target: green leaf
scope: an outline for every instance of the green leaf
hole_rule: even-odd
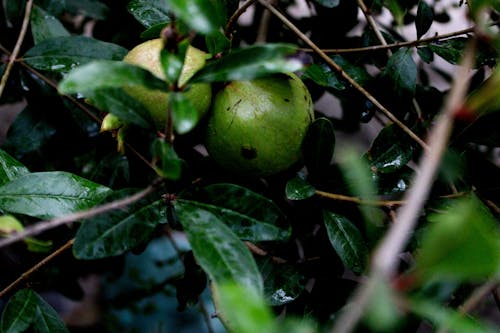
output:
[[[318,3],[319,4],[324,7],[329,8],[334,8],[338,6],[340,2],[340,0],[315,0],[314,2]]]
[[[37,302],[35,293],[30,289],[22,289],[12,296],[7,303],[2,313],[2,316],[0,320],[0,332],[11,333],[20,333],[26,331],[31,324],[35,320],[36,308],[36,302]]]
[[[497,330],[477,321],[470,317],[431,301],[420,299],[412,299],[414,300],[409,300],[408,305],[412,312],[419,316],[428,320],[436,327],[436,331],[444,331],[458,333],[468,333],[472,332],[477,333],[492,333],[497,332]]]
[[[384,6],[388,8],[392,15],[398,26],[402,26],[404,23],[404,17],[406,14],[406,9],[402,7],[401,1],[397,0],[387,0],[385,1],[384,2]]]
[[[313,64],[308,66],[301,78],[305,80],[305,79],[309,79],[319,85],[323,87],[332,88],[339,91],[346,89],[346,86],[340,81],[332,70],[328,66],[320,64]]]
[[[454,281],[473,281],[487,278],[497,271],[500,263],[500,245],[498,241],[499,235],[494,218],[489,211],[476,196],[472,195],[452,201],[449,207],[442,208],[440,213],[436,213],[428,217],[430,225],[423,235],[420,248],[417,254],[416,260],[417,270],[424,279],[442,279]]]
[[[39,43],[25,53],[22,59],[28,64],[39,70],[58,72],[68,72],[74,68],[98,59],[115,60],[122,60],[129,50],[117,45],[82,36],[74,36],[66,37],[62,36],[45,40]]]
[[[151,89],[155,89],[164,91],[168,91],[168,86],[165,81],[158,78],[150,72],[138,66],[133,65],[120,61],[116,61],[98,60],[76,68],[69,73],[59,84],[59,89],[61,93],[67,94],[90,91],[99,89],[110,88],[114,88],[128,86],[143,86]]]
[[[187,133],[193,129],[198,123],[200,119],[199,114],[191,102],[184,93],[176,92],[170,94],[169,100],[172,112],[172,115],[175,129],[178,134],[183,134]]]
[[[132,0],[128,3],[127,8],[128,12],[134,16],[136,20],[140,22],[143,26],[149,29],[156,25],[161,24],[168,24],[171,20],[169,15],[169,11],[168,2],[164,0]]]
[[[361,85],[364,85],[370,81],[372,77],[367,71],[363,65],[358,65],[354,64],[341,55],[334,55],[330,58],[335,61],[342,69],[345,72],[358,83]]]
[[[395,92],[402,96],[408,96],[413,97],[416,89],[417,75],[417,67],[412,56],[412,48],[401,48],[391,56],[382,74],[382,75],[390,80],[393,86]]]
[[[297,58],[292,57],[297,51],[295,46],[287,44],[269,44],[262,45],[255,45],[237,49],[233,49],[230,53],[223,55],[220,59],[208,60],[205,66],[192,77],[191,82],[214,82],[244,80],[249,80],[274,73],[297,71],[303,67],[302,61]]]
[[[15,156],[18,158],[38,150],[44,146],[48,141],[56,135],[57,131],[55,127],[50,121],[46,115],[33,105],[28,105],[16,118],[11,125],[7,134],[7,139],[4,146]]]
[[[162,213],[162,200],[156,201],[152,198],[146,198],[125,207],[102,214],[90,219],[85,220],[78,230],[73,247],[73,252],[76,258],[81,259],[97,259],[120,255],[148,241],[156,227],[165,218]],[[106,198],[107,202],[133,195],[137,190],[126,189],[114,193]]]
[[[331,122],[328,118],[322,117],[316,119],[308,128],[303,144],[302,150],[304,158],[304,162],[307,168],[310,173],[320,173],[326,170],[332,161],[335,145],[335,135],[333,126]]]
[[[308,183],[301,175],[297,175],[289,180],[286,185],[285,190],[286,195],[287,199],[292,200],[303,200],[311,197],[315,195],[316,191],[315,187]]]
[[[57,217],[65,215],[90,208],[100,202],[110,191],[110,189],[73,174],[65,172],[54,171],[52,172],[43,172],[31,173],[21,176],[6,184],[0,187],[0,209],[8,212],[21,214],[46,219]]]
[[[417,14],[416,18],[415,23],[417,34],[417,39],[420,39],[429,29],[433,22],[434,17],[434,13],[432,8],[423,0],[419,0],[418,5]]]
[[[390,173],[399,170],[405,166],[412,160],[415,149],[414,142],[406,135],[402,131],[396,124],[390,124],[381,130],[371,145],[369,152],[370,160],[370,165],[375,172],[386,173]]]
[[[133,124],[143,128],[154,128],[154,123],[149,112],[144,105],[132,97],[121,88],[108,88],[91,91],[84,93],[90,104],[103,111],[105,111],[115,115],[124,123]]]
[[[69,333],[69,331],[66,327],[64,323],[55,310],[41,297],[38,294],[34,293],[35,299],[35,319],[32,325],[33,328],[36,333]]]
[[[190,202],[182,200],[176,200],[175,205],[176,214],[186,233],[194,255],[198,263],[215,283],[217,285],[231,282],[238,283],[252,290],[257,294],[263,295],[263,283],[262,278],[251,253],[241,240],[214,214]]]
[[[325,225],[330,242],[344,264],[356,274],[360,274],[365,270],[368,258],[368,249],[358,228],[349,220],[346,217],[324,210],[323,215]]]
[[[230,50],[231,46],[231,40],[226,37],[222,32],[217,32],[211,35],[206,35],[205,40],[209,53],[215,55],[222,52],[226,52]]]
[[[70,34],[58,19],[49,14],[39,7],[40,6],[33,6],[30,18],[30,24],[34,43],[36,44],[50,38],[65,36],[70,36]]]
[[[365,160],[359,157],[355,150],[348,148],[345,150],[340,152],[339,157],[340,161],[339,165],[342,171],[343,176],[351,194],[367,201],[372,201],[377,199],[376,195],[377,191],[372,177],[372,173],[368,165]],[[383,220],[383,216],[381,212],[378,208],[367,205],[360,205],[360,209],[364,219],[369,240],[375,241],[375,227],[381,226]]]
[[[217,308],[220,309],[222,320],[227,323],[228,328],[231,332],[246,333],[273,333],[277,332],[277,325],[272,312],[262,296],[246,286],[235,283],[225,283],[216,287],[217,303]]]
[[[290,235],[290,228],[285,223],[286,217],[275,203],[263,196],[248,189],[237,185],[221,183],[207,186],[202,189],[193,197],[185,197],[181,195],[182,199],[192,199],[191,204],[210,211],[231,228],[234,233],[240,238],[246,240],[255,242],[264,241],[283,241],[288,239]]]
[[[21,163],[12,157],[6,152],[0,148],[0,186],[5,184],[25,174],[29,173],[29,170]]]
[[[290,303],[299,297],[304,290],[304,286],[302,282],[304,277],[297,269],[294,265],[286,263],[276,263],[270,258],[261,259],[256,261],[263,277],[265,298],[270,306],[279,306]]]
[[[197,32],[207,35],[217,32],[223,23],[222,21],[223,13],[219,12],[218,8],[211,1],[203,0],[193,0],[189,1],[181,0],[169,0],[168,3],[171,9],[177,17]]]
[[[155,169],[158,175],[166,179],[177,180],[181,177],[183,161],[179,158],[172,145],[167,142],[163,139],[158,138],[154,141],[152,146],[153,156],[155,163]]]

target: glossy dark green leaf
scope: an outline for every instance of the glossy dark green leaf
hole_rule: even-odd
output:
[[[158,23],[149,28],[142,32],[141,31],[140,38],[143,40],[149,40],[157,38],[161,35],[162,30],[169,24],[167,23]]]
[[[221,58],[207,61],[206,65],[192,77],[191,82],[215,82],[237,80],[249,80],[278,72],[293,72],[303,68],[303,62],[297,58],[293,57],[297,50],[295,46],[286,44],[270,44],[256,45],[238,49],[234,49],[229,53],[222,56]]]
[[[213,4],[212,1],[202,0],[193,0],[189,1],[181,0],[169,0],[168,3],[175,15],[194,30],[200,33],[208,35],[217,32],[223,23],[222,21],[223,13],[218,12],[218,7]]]
[[[268,304],[272,306],[280,306],[291,302],[298,298],[304,290],[304,285],[303,283],[304,277],[293,265],[286,263],[275,263],[271,258],[258,258],[257,263],[263,277],[264,283],[264,293]]]
[[[15,159],[6,152],[0,148],[0,186],[13,180],[25,174],[29,173],[29,170],[20,162]]]
[[[397,93],[401,96],[414,96],[416,88],[417,78],[417,67],[412,56],[412,48],[401,48],[393,54],[390,58],[385,69],[384,70],[382,75],[388,78],[391,82],[396,93]]]
[[[330,8],[334,8],[338,6],[340,2],[340,0],[315,0],[313,1],[325,7]]]
[[[395,124],[390,124],[381,130],[371,145],[369,153],[370,157],[370,165],[374,171],[384,173],[390,173],[400,169],[406,165],[412,160],[415,149],[415,146],[412,140]]]
[[[38,150],[44,146],[48,141],[56,135],[57,130],[53,124],[47,119],[47,115],[43,113],[36,107],[28,105],[16,118],[10,127],[5,144],[6,149],[8,148],[17,159],[25,155]]]
[[[69,94],[73,93],[90,91],[100,89],[111,88],[115,88],[127,86],[143,86],[151,89],[155,89],[164,91],[168,91],[168,86],[165,81],[158,78],[150,72],[138,66],[133,65],[120,61],[116,61],[98,60],[76,68],[69,73],[59,84],[59,89],[61,93]]]
[[[218,216],[218,218],[228,225],[239,238],[255,242],[263,241],[286,240],[290,237],[290,229],[286,222],[286,217],[275,203],[263,196],[246,188],[233,184],[220,183],[222,184],[214,184],[204,187],[194,198],[188,197],[185,199],[192,199],[191,204],[198,206],[209,211]]]
[[[51,172],[41,172],[25,174],[0,187],[0,209],[8,212],[22,214],[45,219],[54,218],[90,208],[100,202],[104,197],[110,193],[110,189],[70,173],[58,171]]]
[[[292,200],[303,200],[311,197],[315,195],[316,189],[309,183],[299,174],[288,181],[285,188],[285,192],[287,199]]]
[[[199,264],[213,281],[217,285],[233,282],[243,285],[257,293],[263,295],[263,281],[254,259],[245,244],[215,215],[209,211],[201,208],[197,205],[194,205],[190,202],[182,200],[176,200],[175,205],[176,213],[186,233],[194,255]]]
[[[216,32],[216,33],[206,36],[205,40],[206,42],[207,47],[210,54],[215,55],[219,53],[228,51],[231,47],[231,42],[224,34],[220,32]]]
[[[319,85],[323,87],[332,88],[340,91],[345,89],[346,87],[343,82],[341,82],[330,68],[324,65],[314,64],[308,66],[301,79],[309,79]]]
[[[30,289],[22,289],[14,294],[9,300],[3,310],[1,319],[0,320],[0,331],[8,333],[21,333],[27,330],[28,328],[35,319],[36,311],[36,297],[35,292]]]
[[[166,179],[176,180],[181,177],[182,169],[183,162],[178,156],[171,144],[167,142],[163,139],[156,139],[153,143],[152,148],[153,156],[155,163],[155,169],[158,175]]]
[[[185,53],[184,51],[184,56],[168,52],[163,48],[160,53],[160,62],[162,66],[163,70],[165,74],[165,80],[170,84],[178,80],[183,66]]]
[[[154,198],[147,198],[122,208],[85,220],[78,230],[73,248],[74,256],[80,259],[96,259],[120,255],[148,241],[156,227],[165,218],[163,215],[163,201],[154,201]],[[112,194],[105,199],[109,202],[128,196],[133,195],[136,191],[126,189]]]
[[[371,75],[367,72],[364,66],[355,64],[348,60],[344,57],[340,55],[334,55],[331,57],[341,68],[345,72],[358,83],[361,85],[364,85],[372,79]]]
[[[434,16],[433,9],[423,0],[419,0],[418,5],[417,14],[415,23],[417,35],[417,38],[420,39],[429,29],[433,22]]]
[[[168,5],[168,1],[162,0],[132,0],[128,2],[127,8],[128,12],[132,14],[143,26],[149,29],[156,25],[161,24],[166,24],[170,22],[169,9]]]
[[[430,225],[423,235],[421,245],[416,260],[417,268],[422,276],[428,279],[444,279],[454,281],[468,281],[487,278],[497,271],[500,263],[500,245],[498,241],[499,235],[495,219],[488,210],[476,196],[471,195],[453,201],[448,207],[443,207],[440,213],[431,214],[428,218]]]
[[[90,104],[101,110],[114,114],[123,122],[133,124],[143,128],[154,128],[154,124],[148,111],[145,106],[121,89],[119,88],[106,88],[108,89],[103,89],[91,91],[87,91],[85,95],[88,99]]]
[[[436,331],[444,331],[458,333],[468,333],[472,332],[477,333],[493,333],[498,331],[492,327],[491,327],[457,311],[431,301],[422,299],[413,299],[408,302],[409,309],[418,316],[431,322],[436,329]]]
[[[355,273],[360,274],[365,270],[368,258],[368,249],[359,230],[350,220],[343,216],[325,210],[323,213],[324,222],[330,242],[344,264]]]
[[[278,332],[277,323],[271,310],[264,298],[253,290],[243,285],[235,283],[225,283],[216,287],[215,291],[216,297],[216,306],[221,312],[221,320],[226,323],[230,332],[247,333],[253,333],[257,332],[264,333],[273,333]]]
[[[37,5],[33,6],[30,18],[30,25],[34,43],[36,44],[47,39],[64,36],[70,36],[70,34],[58,19],[46,12]]]
[[[97,19],[102,20],[106,19],[110,9],[105,4],[98,0],[65,0],[66,6],[65,5],[66,10],[74,14],[79,14]]]
[[[41,297],[35,293],[35,304],[36,310],[35,319],[32,325],[33,328],[36,333],[69,333],[68,329],[65,325],[63,321],[55,310]]]
[[[417,49],[417,53],[423,61],[429,64],[434,60],[434,55],[430,48],[426,46],[422,47],[418,47]]]
[[[394,195],[398,196],[403,193],[407,191],[410,185],[414,175],[414,171],[410,167],[406,166],[402,168],[390,173],[386,173],[372,172],[372,178],[374,181],[378,190],[378,195]]]
[[[199,114],[189,99],[182,93],[177,92],[175,93],[171,93],[169,99],[175,129],[178,134],[183,134],[187,133],[193,129],[198,123],[200,119]]]
[[[97,59],[116,60],[122,60],[129,50],[115,44],[101,41],[92,38],[81,36],[71,36],[69,37],[58,37],[45,40],[39,43],[25,53],[22,59],[28,64],[39,70],[58,72],[68,72],[76,67]]]
[[[44,1],[39,1],[37,2],[40,7],[41,7],[50,14],[56,17],[58,17],[64,13],[66,4],[66,0],[42,0]]]
[[[335,145],[335,135],[333,126],[330,120],[324,117],[316,119],[309,127],[305,136],[302,150],[304,158],[304,162],[307,168],[310,173],[320,173],[326,169],[330,164],[333,156]]]

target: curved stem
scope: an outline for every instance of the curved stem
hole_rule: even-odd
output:
[[[248,8],[249,7],[254,4],[257,0],[248,0],[240,6],[233,14],[229,19],[227,25],[226,23],[225,32],[225,36],[229,38],[232,34],[231,30],[233,28],[232,27],[238,19]]]
[[[19,52],[27,30],[29,22],[31,11],[33,4],[33,0],[29,0],[26,4],[24,17],[19,35],[13,51],[10,56],[9,61],[4,72],[0,82],[0,97],[1,97],[5,88],[9,76],[12,68]]]
[[[41,261],[22,274],[13,282],[1,291],[0,292],[0,299],[10,292],[15,288],[22,282],[26,280],[34,273],[44,266],[50,261],[68,249],[71,248],[74,242],[74,238],[73,238],[52,253]]]

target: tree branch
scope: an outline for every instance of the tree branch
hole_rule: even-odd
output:
[[[87,219],[113,210],[120,209],[140,200],[153,192],[163,183],[163,179],[159,179],[143,190],[131,196],[95,207],[87,210],[48,220],[36,223],[25,228],[22,232],[16,233],[6,238],[0,239],[0,248],[4,247],[27,237],[37,235],[47,230],[49,230],[65,224],[70,224],[78,220]]]
[[[24,17],[19,35],[13,51],[10,56],[9,61],[4,72],[0,82],[0,97],[1,97],[5,88],[9,76],[12,68],[19,52],[27,30],[29,23],[31,11],[33,4],[33,0],[29,0],[26,4]]]

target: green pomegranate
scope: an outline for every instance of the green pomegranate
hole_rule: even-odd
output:
[[[136,46],[125,56],[123,60],[128,63],[140,66],[148,70],[161,79],[165,78],[160,62],[160,52],[163,46],[163,40],[159,38],[144,42]],[[146,106],[155,122],[157,128],[161,130],[165,128],[168,100],[169,93],[153,90],[149,90],[143,87],[135,86],[126,88],[126,92]],[[179,85],[182,86],[200,69],[204,66],[208,54],[190,45],[187,50],[185,61],[179,79]],[[201,83],[199,84],[193,84],[191,88],[185,92],[186,95],[198,112],[201,119],[206,114],[210,106],[212,93],[210,84]]]
[[[224,168],[239,174],[255,176],[268,176],[288,170],[302,160],[301,146],[308,127],[314,118],[312,99],[308,90],[299,77],[292,73],[275,75],[249,81],[235,81],[228,84],[216,95],[209,118],[205,145],[211,157]]]

